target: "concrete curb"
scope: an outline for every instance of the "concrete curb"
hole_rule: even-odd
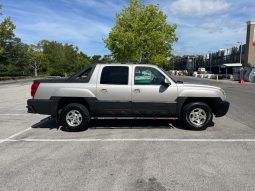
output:
[[[23,83],[27,83],[31,82],[36,79],[39,79],[44,78],[42,77],[40,78],[31,78],[27,79],[13,80],[0,81],[0,86],[3,85],[16,84]]]

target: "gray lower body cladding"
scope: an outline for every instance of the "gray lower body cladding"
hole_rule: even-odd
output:
[[[97,110],[94,114],[94,116],[103,117],[174,117],[176,116],[176,112],[177,104],[175,103],[167,103],[147,102],[121,102],[103,101],[100,101],[96,102],[97,106]]]
[[[132,108],[131,108],[133,116],[154,117],[176,117],[177,115],[177,103],[175,102],[157,103],[159,102],[133,102],[132,104]]]
[[[91,113],[91,116],[96,117],[176,117],[177,111],[177,103],[167,103],[145,102],[127,102],[99,101],[95,98],[86,99]],[[28,113],[35,113],[48,115],[57,116],[58,105],[61,98],[53,98],[48,100],[36,99],[28,99],[27,104]]]
[[[215,116],[217,117],[221,117],[227,114],[228,111],[230,106],[230,103],[226,101],[221,101],[221,102],[217,104],[216,109]]]
[[[123,102],[103,101],[99,101],[95,98],[90,98],[86,100],[88,104],[92,117],[180,117],[183,104],[187,98],[183,98],[176,101],[178,102],[168,103],[146,102]],[[61,98],[54,98],[47,100],[33,99],[29,99],[27,103],[28,113],[35,113],[48,115],[57,116],[58,110],[58,105]],[[229,102],[223,101],[217,98],[213,98],[213,105],[214,109],[213,110],[216,117],[221,117],[225,115],[228,111],[230,106]]]
[[[51,115],[55,116],[57,113],[58,100],[45,100],[39,99],[41,100],[35,99],[28,99],[27,101],[27,105],[28,113],[36,113],[40,114]]]

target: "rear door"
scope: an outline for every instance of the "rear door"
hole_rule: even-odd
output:
[[[176,101],[177,95],[177,87],[175,82],[168,86],[164,84],[165,78],[169,78],[160,71],[157,67],[145,66],[134,66],[133,78],[132,87],[132,111],[134,116],[149,117],[172,117],[176,115],[176,111],[177,105]]]
[[[105,117],[119,117],[130,116],[131,112],[131,80],[130,66],[126,65],[103,65],[103,63],[100,67],[99,73],[97,81],[97,100],[98,98],[97,106],[97,110],[98,116]]]

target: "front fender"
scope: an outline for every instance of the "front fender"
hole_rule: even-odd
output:
[[[214,89],[215,90],[208,90],[210,89],[204,90],[199,90],[199,89],[195,91],[190,89],[191,90],[183,90],[179,95],[179,97],[206,97],[204,98],[208,97],[206,98],[211,97],[219,97],[219,96],[218,92]]]

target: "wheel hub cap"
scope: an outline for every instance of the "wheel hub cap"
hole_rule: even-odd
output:
[[[79,126],[82,122],[83,118],[82,120],[82,116],[81,113],[77,110],[72,110],[68,112],[66,116],[66,121],[69,126],[74,127]]]
[[[191,123],[197,126],[201,126],[206,122],[207,116],[205,110],[201,108],[196,108],[194,109],[190,112],[189,119]]]

